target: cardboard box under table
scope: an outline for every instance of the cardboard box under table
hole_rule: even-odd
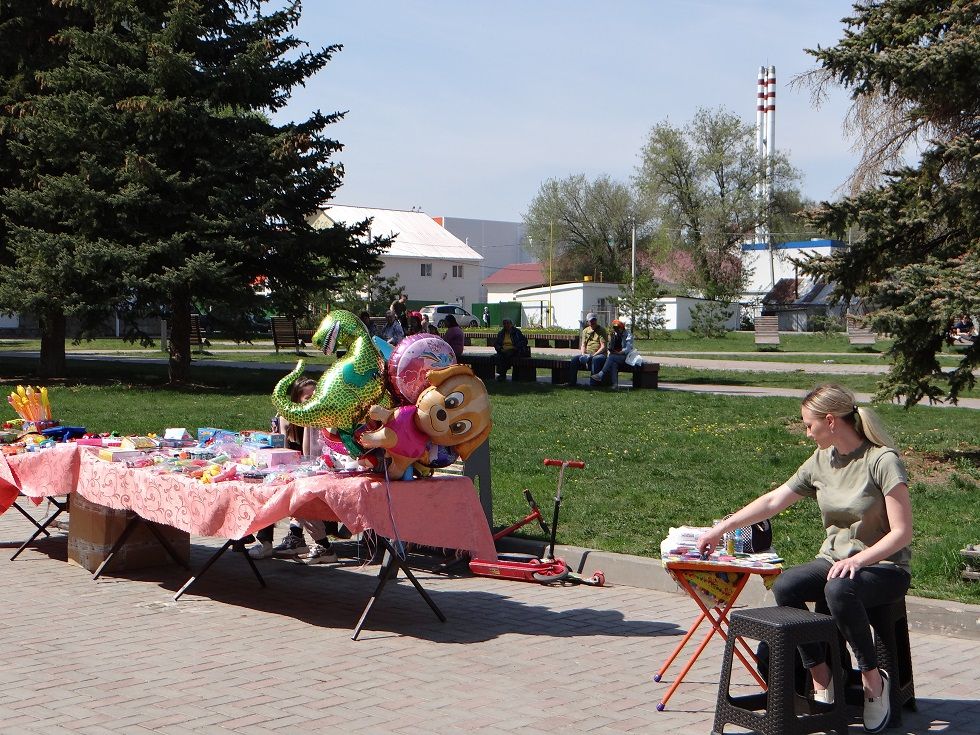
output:
[[[133,570],[179,562],[185,569],[189,561],[190,549],[190,533],[165,525],[148,522],[134,522],[135,515],[132,511],[112,509],[93,502],[78,493],[72,496],[68,540],[68,561],[96,573],[118,543],[112,562],[114,571]]]

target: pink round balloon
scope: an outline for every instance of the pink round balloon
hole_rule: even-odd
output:
[[[388,375],[389,381],[396,395],[409,404],[413,404],[427,386],[426,377],[430,370],[448,367],[456,363],[456,358],[449,344],[440,337],[425,333],[407,336],[395,346],[388,363]]]

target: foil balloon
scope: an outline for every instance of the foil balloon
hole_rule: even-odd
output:
[[[391,406],[391,399],[385,388],[384,361],[362,321],[354,313],[335,309],[324,318],[313,337],[312,343],[326,354],[331,354],[338,348],[346,348],[346,354],[325,371],[318,381],[313,395],[304,403],[293,403],[289,397],[290,386],[304,372],[304,360],[299,360],[295,369],[278,383],[272,394],[272,401],[279,414],[292,424],[322,429],[332,428],[338,431],[348,448],[356,448],[352,434],[374,404]]]
[[[461,365],[452,365],[447,368],[429,371],[426,377],[427,386],[412,405],[399,407],[392,411],[380,406],[372,406],[369,412],[370,418],[381,423],[380,428],[363,432],[359,438],[361,445],[368,448],[383,447],[390,463],[389,468],[392,478],[409,478],[412,465],[420,460],[431,456],[431,445],[437,445],[449,448],[464,460],[489,437],[492,426],[489,397],[482,381],[474,375],[470,367]]]
[[[424,333],[407,336],[397,344],[388,361],[388,378],[392,389],[398,398],[405,403],[413,404],[428,385],[426,379],[429,371],[446,368],[456,363],[455,354],[447,342],[440,337]]]

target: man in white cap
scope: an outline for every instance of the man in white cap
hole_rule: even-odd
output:
[[[571,359],[569,368],[568,385],[573,386],[577,384],[578,371],[584,367],[590,373],[598,371],[600,366],[594,365],[595,358],[606,354],[607,336],[605,329],[598,324],[596,314],[589,312],[586,316],[586,325],[580,336],[580,354],[576,355]]]
[[[609,341],[606,357],[594,361],[595,372],[591,376],[594,385],[605,383],[607,375],[611,377],[611,383],[614,388],[618,387],[618,377],[619,367],[626,362],[626,358],[633,348],[633,335],[627,330],[624,321],[618,319],[611,321],[612,331]]]

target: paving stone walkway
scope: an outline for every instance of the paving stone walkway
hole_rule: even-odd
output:
[[[28,526],[14,511],[0,518],[0,641],[0,734],[79,733],[83,735],[226,733],[439,733],[630,733],[707,734],[711,728],[722,645],[713,641],[663,713],[655,709],[676,668],[658,685],[651,678],[694,616],[695,607],[685,596],[631,587],[552,587],[471,577],[451,578],[421,572],[420,579],[450,620],[441,625],[404,579],[386,589],[359,641],[350,641],[351,629],[374,587],[376,568],[349,565],[308,567],[283,559],[259,562],[269,586],[261,590],[242,558],[227,553],[189,594],[175,604],[171,596],[185,579],[180,569],[163,567],[93,580],[87,572],[66,562],[66,536],[60,532],[11,563],[12,542],[25,536]],[[918,712],[905,715],[905,727],[892,733],[980,734],[980,698],[977,683],[980,642],[912,632]],[[192,563],[198,569],[219,541],[192,538]],[[737,681],[748,691],[747,674]]]

